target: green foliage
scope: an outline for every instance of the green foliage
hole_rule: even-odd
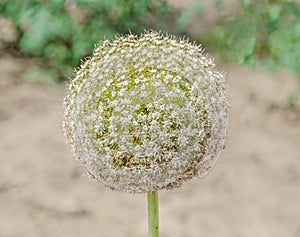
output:
[[[177,33],[181,33],[185,32],[190,22],[200,13],[204,10],[204,8],[201,2],[195,2],[197,3],[193,4],[187,9],[181,12],[176,20],[175,29],[175,30]]]
[[[272,69],[279,67],[284,67],[292,70],[296,72],[300,72],[300,10],[298,5],[294,1],[276,0],[243,0],[241,3],[241,11],[235,15],[221,19],[217,26],[212,27],[200,40],[206,44],[209,48],[227,60],[250,66],[267,66]]]
[[[18,43],[19,50],[29,56],[34,56],[42,59],[44,69],[51,70],[51,74],[56,76],[58,80],[64,79],[71,74],[73,68],[79,64],[81,58],[91,53],[96,43],[105,38],[110,39],[116,34],[127,34],[129,30],[137,33],[142,32],[144,28],[148,28],[144,18],[151,14],[158,17],[167,11],[166,1],[162,0],[78,0],[71,1],[65,0],[2,0],[0,3],[0,14],[11,19],[14,23],[18,31],[19,36]],[[31,81],[36,72],[28,74],[26,78]]]

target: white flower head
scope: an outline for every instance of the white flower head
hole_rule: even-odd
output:
[[[164,36],[152,31],[142,34],[139,38],[135,35],[121,36],[112,41],[105,41],[99,44],[91,58],[87,59],[76,72],[75,78],[70,83],[69,90],[64,103],[65,110],[63,128],[67,142],[71,144],[74,156],[84,164],[90,175],[112,189],[136,193],[140,193],[180,187],[183,183],[196,177],[205,176],[215,164],[224,146],[226,131],[228,105],[223,74],[214,70],[213,60],[204,55],[202,49],[198,46],[172,36]]]

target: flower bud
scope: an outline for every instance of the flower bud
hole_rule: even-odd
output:
[[[91,176],[111,189],[135,193],[140,193],[180,187],[183,183],[196,177],[205,176],[215,164],[224,145],[225,140],[228,105],[223,74],[214,70],[213,60],[205,55],[199,46],[171,36],[164,36],[152,31],[139,36],[133,35],[121,36],[112,41],[103,41],[95,50],[93,55],[83,63],[76,73],[75,78],[71,81],[64,105],[65,110],[63,128],[67,142],[71,144],[74,156],[82,162]]]

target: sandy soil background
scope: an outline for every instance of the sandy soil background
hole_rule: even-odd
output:
[[[226,148],[214,170],[205,179],[199,179],[184,185],[182,189],[160,193],[160,214],[161,236],[168,237],[194,237],[203,236],[226,237],[300,237],[300,107],[290,110],[287,106],[287,98],[297,85],[296,76],[285,71],[273,73],[262,71],[250,71],[237,67],[223,65],[218,68],[227,72],[228,92],[231,104],[228,133]],[[31,63],[2,54],[0,58],[0,237],[84,237],[102,237],[117,236],[122,237],[147,236],[146,196],[142,195],[132,195],[111,191],[85,177],[85,170],[72,157],[68,147],[65,143],[61,130],[62,112],[62,102],[65,91],[64,85],[54,87],[21,83],[19,79],[23,71],[33,65]]]

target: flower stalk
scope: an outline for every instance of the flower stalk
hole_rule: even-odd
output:
[[[222,150],[224,149],[227,123],[228,102],[225,85],[224,74],[215,70],[213,59],[204,54],[201,46],[169,35],[165,36],[153,31],[149,31],[139,36],[131,34],[117,37],[111,41],[106,40],[99,43],[92,56],[83,62],[75,72],[75,77],[70,83],[68,93],[64,101],[64,117],[63,128],[67,143],[71,144],[74,157],[83,163],[90,176],[113,190],[134,193],[147,193],[148,205],[148,219],[149,237],[159,237],[158,191],[181,187],[184,183],[197,177],[203,177],[209,173],[216,163]]]
[[[148,237],[159,237],[159,220],[158,201],[158,193],[156,192],[149,192],[147,193],[148,205]]]

